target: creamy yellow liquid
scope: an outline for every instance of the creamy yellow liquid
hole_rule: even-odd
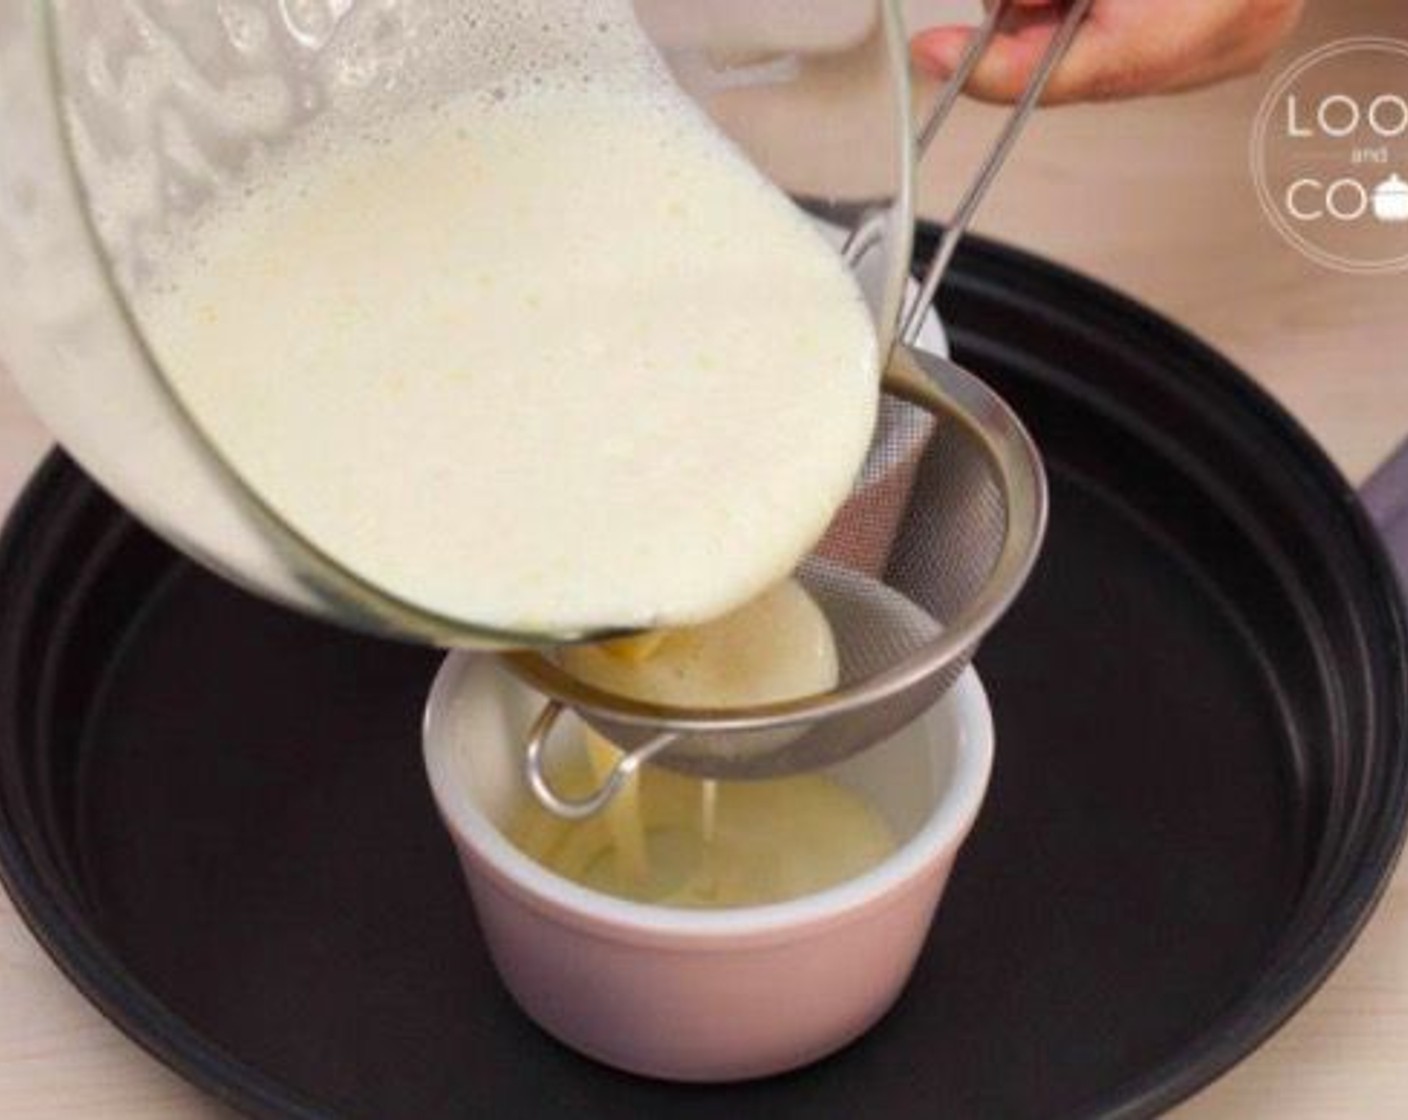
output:
[[[514,844],[544,866],[586,886],[627,899],[684,907],[736,907],[783,901],[833,886],[869,869],[891,852],[896,844],[887,822],[858,795],[825,776],[810,775],[760,782],[707,782],[647,766],[599,816],[580,823],[564,822],[531,802],[522,809],[506,833]],[[634,698],[669,704],[729,707],[795,698],[833,688],[839,672],[835,645],[825,615],[797,583],[788,580],[726,616],[704,625],[601,646],[574,648],[563,657],[564,668],[588,682]],[[553,778],[576,797],[599,785],[619,757],[614,747],[588,729],[581,752]]]
[[[721,137],[673,83],[621,3],[498,5],[496,49],[514,48],[502,79],[385,122],[315,130],[156,254],[156,281],[141,299],[140,321],[184,404],[256,490],[314,543],[379,586],[450,616],[514,630],[554,631],[684,624],[717,616],[781,579],[817,539],[848,492],[869,441],[878,395],[877,341],[858,286],[810,222]]]
[[[706,782],[646,766],[633,797],[606,814],[581,822],[565,822],[532,803],[525,804],[506,832],[511,842],[540,864],[587,887],[625,899],[678,907],[713,908],[752,906],[796,898],[836,885],[868,870],[892,852],[896,843],[887,822],[858,795],[825,776],[809,775],[759,782]],[[564,788],[585,790],[593,778],[585,757],[565,773]],[[705,831],[706,788],[717,788],[712,838]]]

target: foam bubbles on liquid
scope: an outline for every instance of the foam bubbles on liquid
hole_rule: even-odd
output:
[[[388,10],[373,2],[350,6],[345,0],[297,3],[279,0],[281,26],[301,44],[319,43],[314,62],[327,85],[325,106],[284,141],[257,146],[236,175],[223,181],[213,172],[206,177],[210,195],[201,206],[144,235],[141,295],[170,293],[190,266],[186,257],[192,240],[232,209],[270,213],[307,189],[301,181],[310,166],[348,161],[349,149],[385,148],[404,130],[424,128],[432,118],[461,119],[469,108],[519,112],[524,100],[575,96],[630,95],[637,110],[654,109],[668,118],[697,117],[700,111],[675,85],[665,64],[637,22],[630,0],[531,0],[472,5],[441,0],[413,0]],[[251,119],[287,100],[272,75],[265,81],[248,80],[230,91],[231,127],[239,127],[241,114]],[[113,183],[108,193],[123,196],[123,184]],[[662,135],[660,148],[667,152],[673,140]],[[135,202],[116,211],[146,209]],[[193,151],[188,143],[172,155]]]

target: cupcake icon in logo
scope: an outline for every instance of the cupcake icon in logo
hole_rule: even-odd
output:
[[[1373,213],[1380,222],[1408,222],[1408,182],[1395,173],[1375,186],[1372,196]]]

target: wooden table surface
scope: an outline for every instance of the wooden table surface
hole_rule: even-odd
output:
[[[1290,408],[1353,480],[1361,480],[1408,432],[1408,275],[1364,278],[1325,271],[1284,246],[1262,218],[1247,174],[1246,141],[1254,108],[1270,81],[1270,72],[1205,93],[1154,102],[1055,111],[1039,116],[984,213],[981,228],[1077,267],[1132,293],[1217,345]],[[1373,919],[1336,974],[1284,1030],[1243,1064],[1177,1111],[1185,1120],[1315,1120],[1408,1117],[1408,875],[1401,868]],[[230,1114],[144,1055],[75,993],[27,932],[6,899],[0,898],[0,1116],[17,1120],[79,1116],[120,1120],[217,1117]],[[1283,59],[1336,37],[1368,33],[1408,38],[1408,13],[1400,0],[1322,3],[1313,9]],[[48,442],[9,384],[0,378],[0,510],[7,506]],[[993,123],[992,111],[967,106],[950,137],[924,170],[924,208],[939,209]]]

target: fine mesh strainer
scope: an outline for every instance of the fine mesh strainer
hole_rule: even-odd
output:
[[[530,733],[526,770],[536,795],[553,813],[585,818],[601,809],[647,759],[674,770],[714,778],[767,778],[823,766],[877,743],[912,721],[941,697],[967,665],[982,638],[1018,593],[1035,561],[1046,521],[1046,485],[1037,450],[1010,408],[978,380],[944,358],[899,346],[886,372],[879,424],[859,480],[822,540],[795,572],[831,623],[839,655],[840,680],[834,691],[786,702],[727,710],[671,707],[634,700],[591,687],[564,671],[552,653],[522,652],[502,655],[514,674],[549,698]],[[555,792],[544,771],[548,739],[559,717],[568,707],[625,752],[609,778],[589,797],[571,800]]]
[[[511,671],[548,698],[529,733],[524,771],[536,797],[548,810],[570,819],[590,816],[606,805],[644,761],[709,778],[762,778],[820,768],[876,744],[910,723],[941,697],[968,665],[980,641],[1014,599],[1031,571],[1044,533],[1048,506],[1045,480],[1037,450],[1014,414],[997,395],[954,363],[916,348],[916,338],[957,246],[1083,20],[1091,0],[1073,0],[1035,69],[1032,78],[964,194],[908,311],[884,376],[879,421],[860,479],[824,537],[794,573],[829,618],[840,659],[840,683],[829,692],[786,702],[728,710],[661,706],[602,691],[567,674],[550,651],[504,654]],[[568,707],[625,753],[595,792],[583,798],[565,798],[553,788],[545,770],[549,736]],[[916,136],[916,155],[922,158],[982,55],[1014,5],[1011,0],[993,3]],[[846,261],[858,270],[878,238],[882,215],[861,215],[842,249]]]

